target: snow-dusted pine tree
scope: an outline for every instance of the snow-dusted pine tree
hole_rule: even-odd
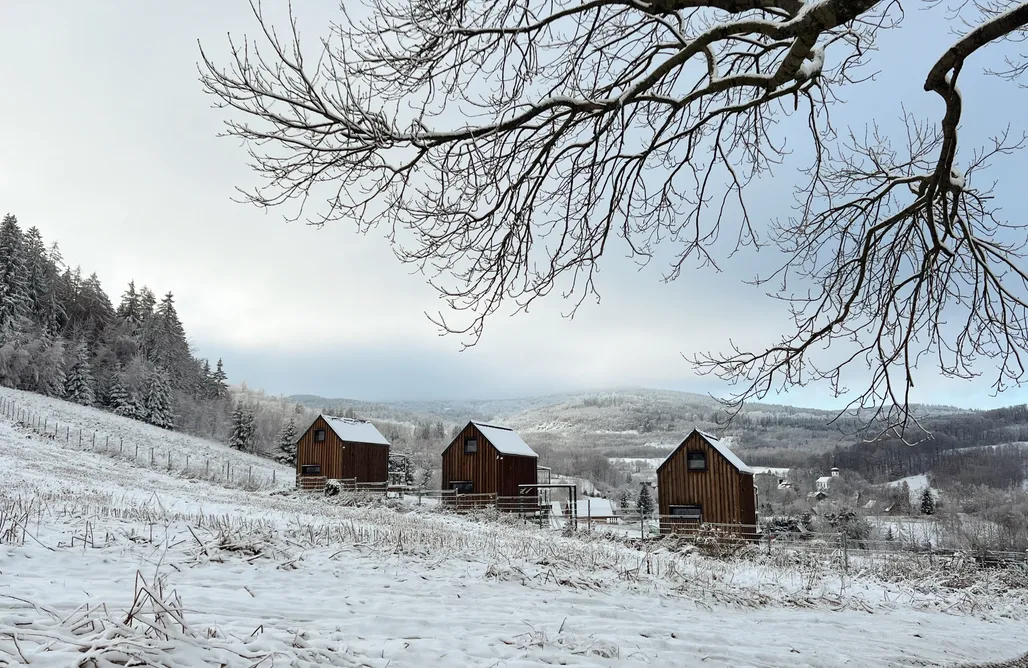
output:
[[[109,407],[115,413],[127,417],[136,417],[137,409],[137,405],[133,402],[131,394],[127,388],[122,384],[120,380],[116,380],[111,388],[109,395]]]
[[[76,347],[74,361],[65,381],[65,395],[68,400],[87,406],[92,406],[95,402],[94,388],[95,384],[89,360],[89,351],[85,341],[80,341]]]
[[[166,429],[173,429],[175,418],[172,408],[170,384],[166,373],[162,369],[156,368],[149,375],[147,379],[143,404],[143,408],[145,412],[145,420],[151,424]]]
[[[637,508],[640,514],[644,516],[648,516],[654,512],[654,505],[647,484],[641,485],[637,503]]]
[[[627,511],[630,507],[631,502],[629,492],[623,489],[619,496],[619,506],[622,511]]]
[[[295,416],[290,416],[283,424],[278,436],[278,453],[276,458],[279,462],[290,465],[294,465],[296,457],[296,423]]]
[[[929,488],[926,487],[923,492],[921,497],[920,508],[921,514],[926,515],[933,515],[935,512],[935,500]]]
[[[223,368],[223,364],[222,359],[219,358],[216,367],[216,369],[211,376],[215,397],[219,399],[228,396],[228,391],[227,376]]]
[[[142,310],[139,293],[137,293],[134,280],[131,280],[122,298],[116,312],[117,316],[130,323],[132,333],[137,332],[143,321]]]
[[[234,448],[240,450],[247,450],[252,448],[255,434],[255,419],[252,412],[239,401],[231,417],[231,431],[229,445]]]
[[[13,329],[20,318],[30,313],[31,305],[26,278],[26,267],[24,245],[24,238],[15,216],[7,214],[0,225],[0,333],[6,333]]]

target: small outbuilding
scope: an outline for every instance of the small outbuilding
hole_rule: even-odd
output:
[[[534,489],[523,495],[519,494],[519,485],[538,485],[538,456],[513,429],[471,421],[459,433],[442,453],[441,472],[443,490],[453,490],[458,494],[493,495],[500,497],[522,497],[527,503],[536,504],[538,492]]]
[[[348,418],[319,415],[297,439],[296,466],[298,486],[302,488],[315,488],[323,486],[327,480],[353,481],[357,484],[380,483],[385,489],[389,476],[390,443],[370,422]]]
[[[694,429],[657,469],[658,506],[662,533],[681,532],[701,523],[741,525],[753,532],[756,522],[756,494],[752,470],[723,442],[709,434]]]

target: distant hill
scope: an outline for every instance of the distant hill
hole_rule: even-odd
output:
[[[732,437],[736,450],[773,456],[777,453],[819,453],[857,442],[860,422],[855,415],[831,422],[837,416],[837,412],[783,405],[755,403],[746,405],[741,415],[727,427],[722,426],[725,417],[719,402],[708,396],[694,393],[642,388],[621,388],[607,391],[568,393],[500,400],[368,402],[344,398],[328,398],[312,395],[294,395],[291,399],[308,407],[340,413],[350,410],[359,417],[405,424],[413,428],[426,423],[443,422],[449,434],[453,427],[472,419],[503,424],[518,429],[531,445],[567,449],[590,449],[611,456],[658,456],[674,447],[693,427]],[[967,413],[958,407],[922,407],[921,413],[939,416]]]

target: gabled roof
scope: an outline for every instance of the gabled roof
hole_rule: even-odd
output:
[[[694,429],[682,442],[679,446],[675,448],[661,464],[658,468],[658,470],[664,467],[671,458],[675,456],[684,444],[693,433],[700,435],[704,440],[741,473],[750,474],[754,473],[753,469],[747,466],[736,454],[732,452],[728,445],[710,434],[697,429]]]
[[[389,446],[389,442],[377,429],[373,424],[367,421],[342,417],[338,417],[320,414],[298,435],[297,441],[305,435],[320,417],[324,420],[341,441]]]
[[[816,479],[816,483],[828,483],[832,480],[832,476],[822,476]]]
[[[504,427],[480,423],[472,421],[474,425],[499,453],[507,455],[521,456],[537,458],[537,453],[521,439],[519,435],[511,429]]]

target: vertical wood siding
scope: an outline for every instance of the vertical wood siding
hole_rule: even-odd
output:
[[[340,439],[323,418],[319,417],[297,442],[296,474],[301,475],[303,465],[321,464],[321,475],[329,479],[354,479],[360,483],[371,482],[378,483],[388,481],[389,446],[373,444],[345,442]],[[325,442],[314,442],[314,433],[316,429],[325,429],[326,437]]]
[[[670,505],[701,505],[703,522],[731,524],[756,524],[753,475],[740,472],[699,434],[693,431],[658,470],[658,507],[660,516],[670,515]],[[687,466],[687,452],[696,450],[706,452],[707,471],[688,471]],[[671,525],[671,521],[662,520],[662,524]]]
[[[472,494],[495,494],[499,496],[517,496],[519,484],[535,484],[537,480],[537,458],[507,455],[500,455],[494,447],[473,424],[468,424],[441,454],[442,486],[444,490],[450,489],[453,481],[472,481],[473,485]],[[466,438],[475,438],[478,443],[478,451],[473,454],[464,454],[464,443]],[[529,496],[534,500],[534,494]]]

